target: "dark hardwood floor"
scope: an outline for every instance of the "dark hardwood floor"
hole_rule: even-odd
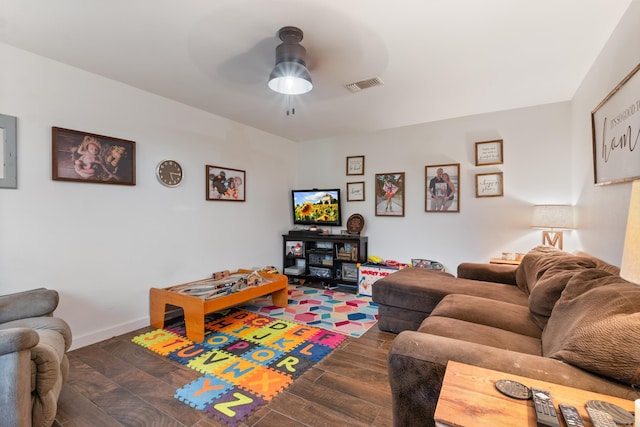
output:
[[[61,393],[55,427],[163,426],[185,426],[208,427],[221,425],[216,421],[172,397],[176,390],[202,375],[198,372],[162,357],[131,342],[131,338],[152,329],[143,329],[69,352],[70,375]],[[391,402],[387,371],[387,352],[395,335],[381,331],[375,326],[360,338],[348,338],[340,346],[247,420],[244,426],[268,427],[321,426],[392,426]]]

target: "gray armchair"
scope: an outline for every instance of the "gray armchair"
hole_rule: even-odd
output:
[[[66,354],[71,344],[72,337],[70,328],[64,320],[52,316],[60,297],[56,291],[41,288],[14,294],[0,296],[0,373],[0,425],[4,427],[48,427],[52,425],[56,415],[58,398],[69,371],[69,362]]]

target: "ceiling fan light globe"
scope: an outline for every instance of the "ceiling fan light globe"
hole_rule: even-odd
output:
[[[279,77],[271,80],[270,79],[269,86],[273,91],[283,94],[290,95],[298,95],[306,93],[312,90],[312,83],[308,81],[301,78],[295,77]]]
[[[288,95],[297,95],[306,93],[312,90],[313,86],[310,75],[307,69],[301,64],[293,62],[280,62],[274,69],[270,75],[268,85],[270,89],[276,92]]]

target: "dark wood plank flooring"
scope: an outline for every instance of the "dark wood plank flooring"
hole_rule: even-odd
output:
[[[131,342],[131,338],[152,329],[143,329],[69,352],[70,374],[59,399],[58,411],[54,427],[171,426],[213,427],[221,425],[202,412],[193,409],[173,397],[177,389],[201,376],[198,372],[155,354]],[[387,371],[387,356],[394,334],[383,332],[375,326],[360,338],[348,338],[335,350],[303,375],[284,391],[250,417],[243,426],[267,427],[324,426],[392,426],[391,402]]]

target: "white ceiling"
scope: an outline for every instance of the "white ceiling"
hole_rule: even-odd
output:
[[[474,114],[570,100],[632,0],[340,0],[0,0],[0,41],[5,43],[296,141],[318,139],[355,132],[372,131]],[[302,28],[314,90],[295,98],[296,115],[286,116],[285,97],[268,90],[267,78],[274,65],[278,29],[290,25]],[[375,77],[381,78],[385,85],[353,93],[344,88],[346,84]]]

